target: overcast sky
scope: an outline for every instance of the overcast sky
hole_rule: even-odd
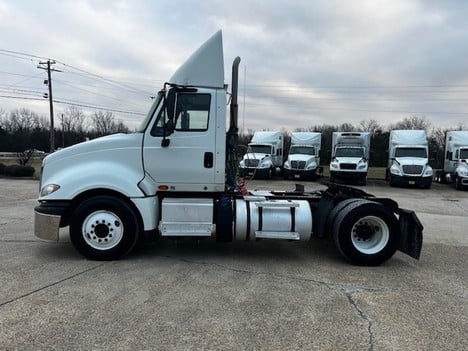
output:
[[[410,116],[425,116],[434,127],[447,127],[468,124],[468,46],[468,1],[371,0],[239,1],[232,2],[211,0],[169,1],[29,0],[0,0],[0,110],[6,111],[26,107],[48,117],[48,101],[40,98],[47,88],[43,83],[47,73],[37,68],[39,62],[49,58],[57,61],[52,77],[56,114],[61,113],[71,103],[79,106],[87,115],[97,108],[113,110],[116,116],[132,127],[136,126],[151,105],[151,97],[194,50],[220,28],[223,32],[226,83],[230,83],[231,64],[236,55],[242,58],[240,69],[240,127],[248,130],[304,128],[319,124],[358,123],[362,120],[375,119],[384,126]]]

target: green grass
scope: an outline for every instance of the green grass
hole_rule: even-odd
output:
[[[371,179],[385,179],[385,174],[386,168],[384,167],[370,167],[368,171],[368,178]],[[329,166],[322,166],[323,168],[323,173],[324,177],[329,177]]]

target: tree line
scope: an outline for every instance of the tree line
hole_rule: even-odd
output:
[[[0,151],[9,152],[22,152],[29,149],[36,149],[44,151],[50,151],[50,120],[26,108],[21,108],[8,112],[0,109]],[[65,147],[90,139],[102,136],[121,132],[128,133],[130,129],[122,122],[117,120],[112,112],[98,111],[86,116],[82,110],[74,106],[70,106],[62,112],[55,116],[55,122],[54,135],[56,147]]]
[[[443,164],[445,133],[449,130],[468,130],[464,124],[449,128],[433,127],[429,121],[423,116],[410,116],[389,125],[383,125],[374,119],[363,120],[357,125],[346,123],[335,125],[326,124],[309,126],[304,128],[297,128],[292,131],[282,129],[285,141],[284,150],[289,150],[291,132],[322,132],[321,165],[330,164],[332,133],[336,131],[343,132],[361,131],[371,133],[371,154],[370,165],[376,167],[386,167],[389,135],[390,131],[396,129],[402,129],[425,130],[429,140],[430,155],[433,156],[430,163],[435,168],[441,168]],[[50,151],[50,121],[45,117],[25,108],[19,108],[8,113],[0,109],[0,151],[9,152],[24,152],[24,150],[35,149]],[[93,138],[116,133],[129,133],[129,128],[122,122],[117,120],[112,112],[98,111],[86,116],[82,110],[74,106],[70,106],[56,116],[54,135],[57,147],[65,147]],[[240,152],[245,151],[254,133],[252,129],[245,133],[240,133],[239,138]]]

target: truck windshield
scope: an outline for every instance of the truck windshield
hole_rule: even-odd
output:
[[[468,149],[461,149],[460,152],[460,159],[468,159]]]
[[[251,153],[272,154],[271,146],[267,145],[249,145],[248,152]]]
[[[397,148],[395,151],[395,157],[412,157],[423,158],[427,158],[427,153],[425,148],[406,147],[408,148]]]
[[[291,154],[296,154],[313,155],[311,156],[315,155],[315,147],[301,146],[291,146],[290,153]]]
[[[137,132],[140,133],[144,132],[148,124],[156,111],[159,104],[162,99],[163,95],[163,91],[159,91],[157,96],[151,108],[146,117],[142,121],[137,129]]]
[[[364,152],[363,148],[359,148],[353,147],[355,148],[337,148],[336,150],[335,157],[364,157]]]

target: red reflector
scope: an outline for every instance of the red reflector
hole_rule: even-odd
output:
[[[158,189],[161,190],[165,191],[169,189],[170,188],[166,185],[162,185],[158,186]]]

